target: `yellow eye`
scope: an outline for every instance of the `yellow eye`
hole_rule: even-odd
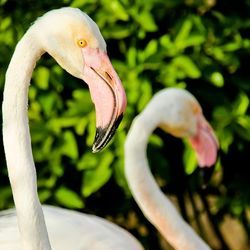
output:
[[[84,48],[87,44],[86,40],[82,39],[81,39],[77,41],[78,46],[83,48],[83,46]]]

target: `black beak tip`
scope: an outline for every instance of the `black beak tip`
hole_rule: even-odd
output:
[[[101,145],[103,145],[102,140],[104,137],[107,131],[107,128],[104,128],[98,127],[97,126],[96,131],[94,142],[92,148],[92,152],[95,153],[96,153],[102,150],[104,146]]]
[[[103,128],[99,127],[96,128],[96,133],[94,142],[92,148],[92,152],[95,153],[96,153],[102,150],[108,143],[111,140],[115,133],[123,117],[123,114],[121,114],[116,120],[111,127],[108,126]]]

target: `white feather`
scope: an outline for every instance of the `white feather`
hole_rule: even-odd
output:
[[[141,246],[135,238],[125,230],[110,222],[97,216],[85,214],[56,207],[45,205],[47,206],[42,206],[51,244],[53,250],[105,250],[109,249],[120,250],[142,250]],[[20,234],[17,225],[17,217],[14,209],[4,211],[0,212],[0,250],[21,250]]]

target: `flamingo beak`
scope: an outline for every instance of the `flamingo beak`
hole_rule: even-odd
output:
[[[197,115],[197,130],[196,135],[190,138],[189,139],[190,142],[193,148],[196,152],[200,168],[201,167],[209,167],[215,164],[215,163],[217,159],[217,152],[219,147],[219,143],[214,131],[208,122],[202,114]]]
[[[96,113],[96,133],[95,138],[92,149],[94,153],[99,151],[103,149],[111,139],[115,133],[115,132],[121,121],[127,104],[125,91],[119,78],[112,65],[106,52],[101,51],[97,49],[87,47],[82,49],[84,59],[85,63],[84,70],[83,80],[87,83],[89,87],[92,100],[94,102]]]

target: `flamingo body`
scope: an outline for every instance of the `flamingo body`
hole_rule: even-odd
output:
[[[45,219],[51,244],[53,250],[99,250],[105,250],[109,249],[116,250],[142,250],[140,243],[130,234],[127,231],[108,221],[99,217],[93,215],[85,214],[56,207],[45,205],[42,206]],[[0,250],[20,250],[21,241],[20,240],[20,234],[17,225],[17,217],[14,209],[10,209],[2,212],[0,212]]]

